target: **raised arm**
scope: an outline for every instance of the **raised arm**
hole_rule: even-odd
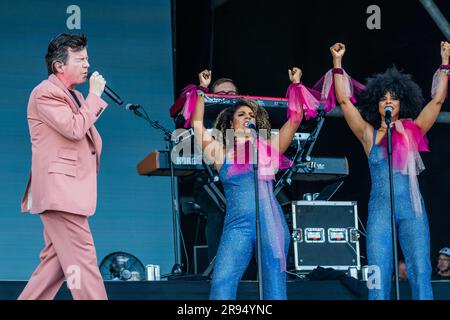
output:
[[[175,117],[181,112],[186,102],[187,98],[187,94],[190,90],[189,89],[196,86],[191,84],[187,86],[181,94],[176,100],[170,108],[170,110],[169,108],[170,116],[174,118]],[[209,84],[212,81],[209,79],[207,80],[202,77],[201,78],[199,74],[199,86],[197,86],[198,89],[205,92],[208,92],[208,88]]]
[[[441,69],[439,76],[441,80],[438,81],[439,85],[436,89],[436,91],[432,99],[424,108],[419,115],[415,120],[416,125],[419,127],[424,134],[428,132],[435,122],[440,112],[442,106],[446,98],[448,89],[448,74],[444,70],[446,69]],[[441,42],[441,49],[442,65],[447,65],[447,67],[449,63],[450,49],[450,44],[447,42]]]
[[[297,131],[303,117],[303,112],[301,118],[296,121],[292,119],[288,119],[281,129],[280,129],[278,137],[276,136],[272,139],[272,143],[275,147],[277,143],[273,143],[273,139],[279,139],[278,142],[279,143],[278,147],[279,153],[283,153],[287,150],[291,143],[294,135]],[[301,79],[302,73],[301,69],[295,67],[288,70],[289,76],[290,81],[295,84],[299,84]]]
[[[200,93],[197,98],[196,107],[190,122],[191,126],[194,130],[196,143],[200,146],[205,155],[208,160],[215,164],[216,164],[216,160],[223,160],[223,152],[222,143],[213,139],[212,135],[208,132],[204,126],[204,93],[201,91],[197,91]],[[199,79],[200,85],[204,87],[208,87],[211,80],[211,71],[207,70],[203,70],[199,75]]]
[[[337,101],[341,107],[344,117],[350,128],[355,135],[363,145],[366,151],[367,152],[371,147],[373,135],[373,127],[367,122],[363,118],[360,113],[350,100],[350,98],[345,93],[345,84],[343,75],[335,72],[333,77],[334,77],[335,92]],[[346,50],[345,45],[341,43],[335,43],[330,49],[333,59],[333,67],[335,68],[342,69],[342,60]]]

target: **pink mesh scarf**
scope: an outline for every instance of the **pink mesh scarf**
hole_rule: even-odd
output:
[[[425,168],[419,152],[429,151],[427,139],[413,120],[407,119],[402,120],[398,120],[391,124],[392,128],[392,141],[393,151],[392,160],[394,172],[400,173],[404,175],[408,175],[410,184],[409,187],[413,208],[417,215],[421,215],[422,211],[420,192],[417,177]],[[387,156],[387,136],[385,136],[381,143],[386,156]]]

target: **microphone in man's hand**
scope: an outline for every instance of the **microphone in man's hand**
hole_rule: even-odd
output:
[[[105,84],[105,86],[104,93],[109,97],[116,103],[120,105],[124,104],[123,103],[123,102],[119,96],[109,87]],[[92,72],[90,73],[88,73],[88,78],[90,78],[92,74]]]

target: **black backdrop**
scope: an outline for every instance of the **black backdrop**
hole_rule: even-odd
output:
[[[419,1],[350,1],[294,1],[284,0],[272,1],[242,0],[214,1],[222,4],[216,8],[213,1],[204,0],[190,1],[174,0],[176,33],[176,74],[175,91],[177,95],[187,83],[197,83],[197,73],[206,67],[213,70],[213,80],[222,77],[229,77],[237,81],[241,93],[263,96],[283,97],[288,84],[287,69],[293,66],[301,67],[304,75],[302,79],[306,85],[313,85],[331,66],[329,47],[337,40],[348,45],[343,67],[355,78],[363,81],[373,73],[381,72],[393,64],[413,75],[414,80],[422,87],[425,98],[429,97],[433,74],[440,63],[439,44],[445,38]],[[447,139],[450,133],[450,124],[436,124],[428,134],[431,152],[422,155],[426,168],[419,179],[430,222],[431,236],[431,255],[433,267],[440,247],[450,246],[450,212],[448,208],[450,193],[450,145]],[[360,144],[352,134],[342,118],[328,118],[313,153],[314,155],[347,156],[351,173],[333,200],[357,200],[359,213],[364,226],[367,219],[367,204],[370,188],[370,179],[366,158]],[[365,24],[369,16],[366,12],[367,6],[377,4],[381,9],[381,30],[369,30]],[[194,217],[182,217],[183,227],[187,241],[191,243],[196,229]],[[434,1],[450,21],[450,2],[446,0]],[[450,111],[450,104],[448,100],[442,111]],[[362,254],[365,255],[365,244],[362,240]],[[198,242],[203,242],[201,230]]]

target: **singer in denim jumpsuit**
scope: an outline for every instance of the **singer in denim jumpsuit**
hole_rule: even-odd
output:
[[[368,158],[372,184],[368,209],[367,236],[367,249],[368,263],[375,272],[368,277],[369,299],[390,299],[394,266],[392,236],[392,228],[396,228],[399,242],[404,255],[413,299],[434,299],[431,284],[430,242],[429,228],[426,210],[418,185],[417,176],[424,168],[418,152],[427,150],[426,134],[434,124],[447,95],[448,79],[445,69],[449,68],[450,44],[442,41],[441,46],[442,64],[436,72],[433,81],[432,100],[425,105],[421,90],[417,84],[413,82],[411,76],[398,71],[395,67],[390,68],[384,73],[369,78],[367,84],[358,98],[358,110],[355,106],[355,93],[352,85],[354,81],[342,70],[342,59],[346,51],[345,44],[337,43],[330,48],[333,59],[333,78],[336,97],[349,127],[362,144]],[[391,215],[389,169],[386,147],[387,143],[387,126],[392,122],[393,176],[395,211],[395,226],[391,226]]]

